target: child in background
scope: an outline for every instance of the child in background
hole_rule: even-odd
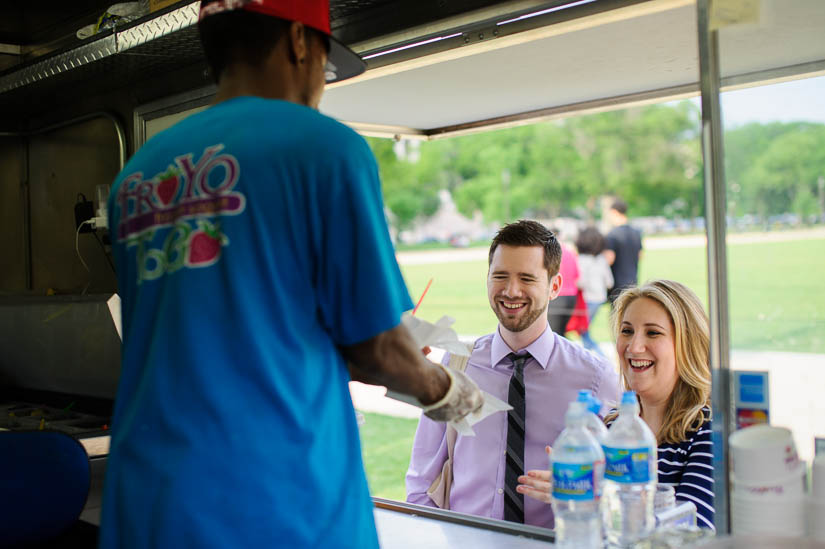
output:
[[[575,243],[579,253],[578,260],[579,271],[578,286],[582,291],[587,307],[588,320],[591,322],[600,306],[607,301],[607,292],[613,286],[614,282],[610,267],[601,252],[605,249],[605,238],[596,228],[591,226],[580,231]],[[584,347],[603,356],[604,354],[597,343],[591,337],[588,330],[581,334]]]

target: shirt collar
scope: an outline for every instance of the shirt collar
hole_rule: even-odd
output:
[[[505,367],[511,367],[511,361],[506,357],[512,352],[520,353],[526,350],[540,366],[546,370],[555,344],[555,335],[550,328],[549,322],[540,336],[527,346],[521,349],[511,349],[501,336],[500,331],[500,327],[497,327],[493,337],[491,348],[491,366],[494,368],[500,364]]]

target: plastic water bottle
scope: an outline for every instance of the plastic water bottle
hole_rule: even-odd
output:
[[[623,394],[618,417],[609,430],[603,444],[606,461],[604,496],[608,514],[607,537],[611,546],[634,547],[637,542],[649,536],[655,527],[654,503],[657,481],[657,444],[653,433],[639,415],[639,406],[634,391],[628,391]]]
[[[556,546],[560,548],[602,549],[603,542],[597,468],[604,460],[604,454],[599,443],[586,427],[586,419],[588,412],[584,403],[571,402],[565,417],[567,425],[554,443],[550,461],[553,480],[552,504],[555,518]]]
[[[585,426],[597,440],[601,446],[604,442],[608,430],[603,421],[598,415],[602,404],[600,400],[587,390],[579,390],[577,401],[584,403],[587,408],[585,422]],[[603,496],[605,465],[606,465],[604,460],[596,464],[596,474],[598,479],[597,486],[597,496],[600,502],[601,524],[602,528],[601,533],[603,540],[606,536],[606,526],[609,520],[607,509]]]
[[[609,431],[602,420],[598,415],[601,408],[601,401],[588,390],[579,390],[577,402],[583,402],[586,406],[588,412],[586,415],[586,427],[601,445]]]

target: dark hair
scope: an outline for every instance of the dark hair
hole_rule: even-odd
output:
[[[616,198],[611,205],[611,209],[612,209],[622,214],[626,214],[628,209],[627,203],[622,200],[623,199]]]
[[[596,227],[588,226],[580,231],[575,242],[576,248],[580,254],[591,255],[598,255],[606,248],[606,242],[604,237]]]
[[[219,81],[222,74],[227,67],[239,62],[254,67],[260,67],[281,39],[288,31],[290,22],[276,17],[240,10],[235,10],[207,16],[197,24],[206,60],[210,67],[215,82]]]
[[[493,239],[490,248],[488,258],[488,267],[492,262],[494,252],[499,245],[520,246],[541,246],[544,250],[544,266],[548,272],[548,278],[556,275],[559,270],[562,252],[561,247],[554,234],[543,225],[534,221],[520,220],[513,223],[504,225],[497,233]]]

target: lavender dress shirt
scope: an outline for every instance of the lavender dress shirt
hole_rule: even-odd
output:
[[[544,447],[553,443],[564,427],[564,416],[569,403],[577,398],[578,390],[589,389],[605,404],[605,411],[619,399],[619,380],[617,372],[611,363],[554,333],[548,326],[540,337],[524,349],[510,349],[497,331],[476,341],[466,371],[481,389],[506,402],[509,382],[514,367],[507,356],[510,352],[526,350],[532,355],[525,364],[526,410],[525,469],[548,469],[549,465]],[[458,436],[454,450],[453,481],[450,496],[450,510],[503,520],[507,414],[495,413],[474,426],[476,437]],[[407,502],[436,506],[426,493],[433,480],[441,470],[447,454],[444,423],[435,422],[422,415],[415,436],[409,468],[406,475]],[[552,510],[549,505],[525,496],[525,523],[548,528],[554,525]],[[443,364],[449,362],[449,355],[444,355]]]

